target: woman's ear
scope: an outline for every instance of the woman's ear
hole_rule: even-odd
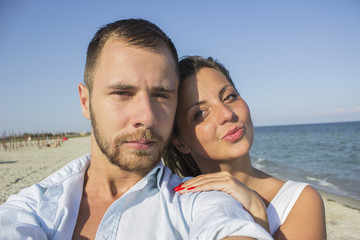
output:
[[[189,148],[184,144],[182,142],[177,136],[173,135],[171,139],[173,145],[181,152],[185,154],[189,154],[191,152]]]

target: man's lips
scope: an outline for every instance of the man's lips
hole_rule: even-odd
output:
[[[155,143],[156,142],[151,140],[145,139],[135,139],[137,140],[125,141],[124,144],[125,144],[129,147],[131,147],[137,149],[143,149],[145,150],[151,148]]]
[[[236,127],[232,129],[225,134],[222,139],[226,141],[233,142],[239,139],[243,136],[245,128],[243,126],[239,126],[237,127]]]

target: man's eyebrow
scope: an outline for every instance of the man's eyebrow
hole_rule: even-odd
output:
[[[156,86],[152,88],[152,91],[157,92],[173,93],[177,92],[175,90],[175,89],[164,86]]]
[[[118,83],[114,84],[110,84],[108,87],[109,89],[118,90],[128,90],[135,89],[135,87],[131,85],[125,84]]]
[[[133,85],[117,83],[118,84],[113,84],[108,86],[109,89],[120,90],[130,90],[137,89],[137,87],[133,86]],[[173,93],[177,92],[175,90],[175,89],[164,86],[155,86],[151,88],[151,91],[156,92]]]
[[[109,89],[122,90],[128,90],[137,88],[131,85],[116,83],[118,84],[113,84],[108,86]]]

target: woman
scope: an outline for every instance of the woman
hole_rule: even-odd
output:
[[[223,191],[231,195],[243,204],[244,208],[253,216],[255,220],[270,232],[275,239],[326,239],[324,206],[321,197],[315,189],[307,184],[289,181],[285,182],[271,176],[255,168],[251,165],[249,152],[253,141],[254,131],[249,109],[247,105],[237,91],[226,68],[211,58],[206,59],[196,56],[183,58],[180,62],[181,79],[177,114],[172,142],[164,154],[164,161],[174,172],[184,176],[198,176],[173,189],[182,194],[189,192],[216,190]]]

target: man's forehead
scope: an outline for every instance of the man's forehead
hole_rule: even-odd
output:
[[[179,79],[178,66],[168,48],[165,44],[153,49],[136,46],[126,43],[121,40],[111,40],[104,46],[98,60],[98,67],[102,68],[108,66],[114,71],[118,70],[130,72],[132,71],[132,74],[144,74],[144,79],[148,73],[148,75],[153,74],[161,74],[160,79],[162,81],[161,85],[178,85]],[[166,76],[172,76],[170,78]],[[167,82],[173,82],[171,83],[165,83]]]

